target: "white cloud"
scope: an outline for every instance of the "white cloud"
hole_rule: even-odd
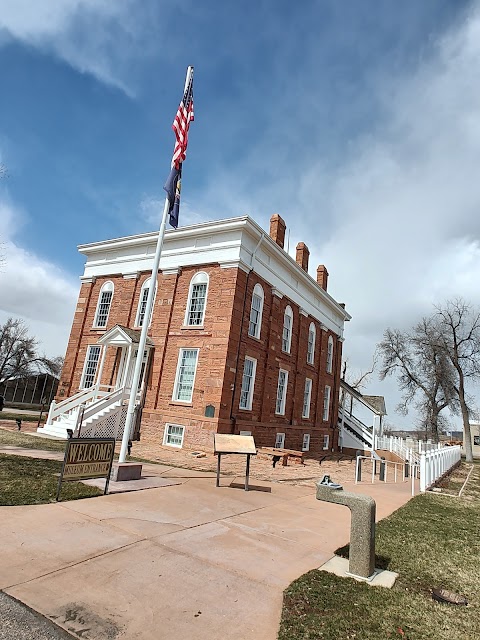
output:
[[[157,230],[160,224],[164,208],[165,199],[160,199],[154,196],[149,196],[145,195],[142,199],[139,206],[141,219],[150,226],[152,231]],[[180,206],[180,216],[181,226],[186,226],[199,223],[204,222],[205,218],[204,214],[190,204],[189,201],[182,198]]]
[[[132,96],[133,89],[122,77],[122,72],[129,62],[129,57],[140,52],[145,53],[146,46],[141,44],[139,35],[142,12],[132,10],[133,0],[49,0],[45,2],[31,2],[31,0],[0,0],[0,44],[14,39],[44,51],[51,52],[81,72],[91,73],[103,82],[115,86]]]
[[[413,77],[395,78],[395,85],[383,86],[387,115],[385,124],[357,143],[355,151],[339,172],[330,176],[328,197],[336,214],[335,229],[322,245],[321,257],[331,272],[331,291],[345,301],[354,318],[347,332],[346,353],[351,353],[357,366],[368,367],[369,356],[387,326],[408,327],[422,315],[432,312],[431,305],[459,295],[479,306],[480,246],[480,182],[477,175],[480,162],[480,87],[477,80],[480,73],[480,10],[476,10],[462,26],[439,42],[434,58],[420,65]],[[311,185],[306,185],[303,195],[304,201],[323,200],[322,195]],[[379,392],[379,383],[370,386]]]
[[[477,176],[480,158],[480,3],[476,2],[464,21],[458,24],[425,51],[416,68],[403,75],[369,78],[372,104],[381,105],[379,120],[370,124],[367,133],[351,138],[337,167],[327,158],[315,127],[306,148],[296,126],[297,140],[289,139],[289,156],[301,158],[300,190],[291,171],[292,163],[283,157],[284,131],[287,137],[292,124],[273,113],[271,126],[259,135],[258,144],[250,152],[246,165],[269,179],[247,191],[244,183],[218,179],[206,189],[207,194],[215,193],[216,218],[225,209],[240,204],[251,213],[251,204],[272,207],[261,213],[260,220],[265,227],[271,213],[277,211],[285,217],[292,233],[290,246],[294,248],[298,241],[306,241],[311,250],[310,271],[313,276],[318,263],[326,264],[330,273],[329,290],[336,299],[345,303],[353,318],[346,329],[345,352],[354,368],[369,369],[373,351],[387,326],[407,328],[432,310],[432,303],[444,302],[449,297],[462,296],[480,307],[480,181]],[[370,393],[386,393],[390,415],[399,400],[393,384],[371,381]],[[313,90],[308,95],[315,105],[327,99]],[[272,130],[283,132],[278,142],[272,139]],[[210,211],[209,202],[206,197],[204,211]],[[218,190],[218,184],[228,184],[228,188]]]
[[[19,246],[15,241],[15,235],[24,217],[23,212],[13,206],[5,197],[0,203],[0,236],[4,263],[0,270],[0,323],[5,322],[8,317],[22,318],[30,329],[30,333],[40,341],[40,350],[50,356],[64,355],[72,321],[79,285],[67,274],[54,264],[44,260]]]

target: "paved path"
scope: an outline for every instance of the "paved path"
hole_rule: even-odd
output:
[[[243,478],[222,478],[222,487],[216,488],[212,475],[159,465],[148,465],[145,469],[173,482],[159,488],[49,505],[0,508],[0,588],[83,640],[274,640],[277,634],[284,589],[292,580],[329,559],[336,548],[349,540],[350,515],[347,508],[316,501],[312,487],[252,482],[258,489],[245,492],[242,487]],[[377,502],[377,517],[383,518],[409,500],[408,484],[351,486],[344,488],[372,495]]]

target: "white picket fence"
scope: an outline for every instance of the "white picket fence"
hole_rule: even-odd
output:
[[[412,476],[419,472],[419,486],[420,492],[424,492],[430,488],[435,482],[460,461],[461,457],[461,446],[443,446],[439,443],[416,441],[409,439],[407,440],[391,436],[389,437],[377,437],[375,441],[375,450],[381,450],[390,451],[396,454],[404,460],[409,462],[412,468]]]
[[[461,460],[461,446],[450,446],[439,449],[435,449],[425,452],[420,453],[420,491],[424,492],[429,488],[442,476]]]

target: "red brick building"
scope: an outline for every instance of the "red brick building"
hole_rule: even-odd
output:
[[[159,445],[211,449],[214,433],[252,433],[258,446],[280,446],[316,453],[338,447],[337,422],[343,328],[350,315],[327,292],[328,271],[319,265],[314,280],[308,273],[309,249],[299,242],[295,261],[284,251],[285,223],[279,215],[273,215],[269,235],[247,216],[190,226],[166,233],[144,361],[142,380],[137,396],[139,404],[137,426],[140,438]],[[43,431],[60,435],[68,425],[77,421],[79,402],[97,403],[99,410],[89,409],[89,425],[109,414],[109,398],[115,399],[118,416],[129,393],[140,330],[143,321],[157,236],[156,232],[79,246],[79,250],[87,259],[55,405]]]

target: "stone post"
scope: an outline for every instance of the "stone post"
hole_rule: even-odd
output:
[[[324,476],[323,480],[316,483],[317,490],[316,499],[347,506],[351,512],[350,550],[349,555],[349,574],[368,580],[373,578],[375,574],[375,522],[376,504],[372,497],[344,491],[342,487],[331,482],[329,476]]]

